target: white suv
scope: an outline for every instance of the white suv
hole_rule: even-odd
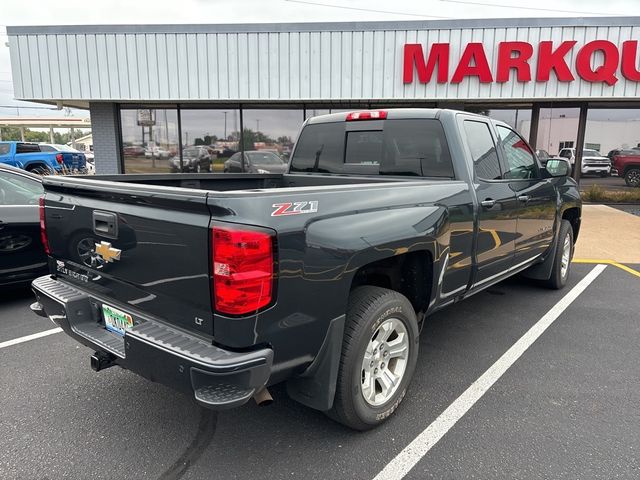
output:
[[[603,177],[609,176],[611,171],[611,160],[607,157],[592,149],[584,149],[583,152],[581,166],[581,174],[585,175],[591,173],[598,174]],[[562,148],[557,157],[567,159],[573,167],[575,163],[575,148]]]

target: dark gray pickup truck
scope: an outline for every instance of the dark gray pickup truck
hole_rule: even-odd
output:
[[[268,398],[267,386],[285,381],[289,396],[353,428],[363,430],[381,423],[394,412],[404,398],[417,362],[420,324],[432,313],[519,272],[551,288],[563,288],[568,278],[573,247],[580,227],[581,203],[576,184],[567,174],[570,166],[562,159],[549,160],[543,168],[526,142],[508,125],[465,112],[423,109],[395,109],[333,114],[310,119],[303,125],[286,174],[197,174],[97,176],[93,178],[45,177],[45,194],[41,202],[42,238],[48,253],[51,274],[34,280],[34,311],[58,324],[67,334],[95,351],[90,362],[96,371],[115,364],[189,394],[201,405],[218,410],[240,405],[253,398]]]

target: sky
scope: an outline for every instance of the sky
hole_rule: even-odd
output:
[[[638,0],[538,0],[534,2],[524,2],[520,0],[399,0],[392,2],[381,0],[182,0],[178,1],[156,0],[104,0],[91,2],[86,0],[1,0],[0,28],[0,117],[13,116],[62,116],[70,114],[79,117],[88,117],[88,112],[82,110],[60,111],[44,105],[14,101],[9,52],[5,26],[30,25],[152,24],[199,23],[260,23],[417,20],[476,18],[569,17],[602,16],[637,16]]]

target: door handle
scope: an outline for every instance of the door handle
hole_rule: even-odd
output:
[[[496,201],[492,199],[486,199],[480,202],[483,207],[486,208],[491,208],[495,205]]]
[[[528,195],[520,195],[517,197],[519,201],[527,203],[525,202],[527,202],[531,199],[530,198]]]

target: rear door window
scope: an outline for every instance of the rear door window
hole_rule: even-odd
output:
[[[325,123],[308,125],[303,129],[291,162],[291,172],[311,172],[374,175],[402,175],[432,177],[453,178],[454,174],[451,158],[442,126],[437,119],[395,119],[375,123],[379,128],[365,129],[367,125],[363,122],[362,129],[346,129],[348,122]]]
[[[471,151],[475,172],[478,178],[486,180],[498,180],[502,178],[502,174],[495,144],[488,124],[484,122],[469,120],[464,120],[464,127],[469,147]]]

